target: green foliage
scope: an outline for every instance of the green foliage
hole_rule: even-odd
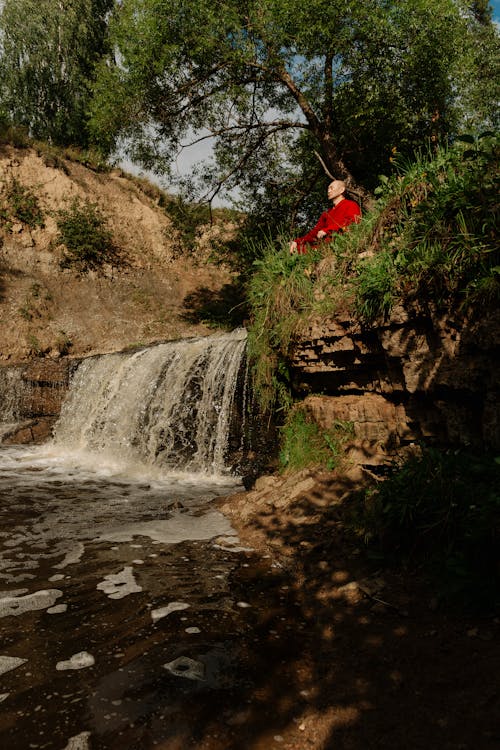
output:
[[[106,18],[113,5],[113,0],[65,0],[64,4],[50,0],[4,0],[0,15],[1,56],[0,61],[0,91],[3,110],[14,125],[25,127],[32,137],[47,139],[56,144],[76,144],[87,147],[88,142],[87,113],[96,64],[103,54],[108,51]]]
[[[101,270],[104,264],[117,264],[119,260],[119,253],[114,243],[112,234],[107,225],[107,219],[97,205],[87,200],[83,201],[74,198],[69,208],[59,212],[57,222],[59,233],[57,242],[66,246],[61,264],[61,268],[74,268],[81,273],[91,270]]]
[[[332,470],[338,466],[342,456],[342,448],[345,443],[353,434],[352,424],[339,421],[331,428],[327,430],[322,430],[309,414],[305,413],[301,406],[296,406],[289,411],[281,431],[281,448],[279,457],[282,469],[292,471],[315,466]]]
[[[270,411],[278,404],[282,406],[288,405],[289,399],[284,367],[279,368],[279,362],[285,358],[290,344],[313,300],[313,286],[309,270],[315,258],[314,254],[301,256],[289,254],[287,243],[281,240],[276,243],[269,239],[262,242],[262,259],[254,262],[254,273],[248,284],[247,295],[253,317],[249,330],[248,348],[249,356],[254,368],[254,387],[263,412]]]
[[[25,224],[31,228],[44,227],[44,217],[37,197],[30,189],[23,185],[15,178],[11,178],[9,182],[5,185],[4,191],[6,204],[1,211],[0,215],[0,219],[7,223],[12,220],[16,220]]]
[[[380,315],[384,316],[390,312],[396,295],[396,287],[397,275],[392,254],[387,251],[383,251],[367,259],[358,266],[358,273],[355,283],[357,298],[357,309],[361,317],[370,320]]]
[[[8,116],[0,117],[0,144],[9,144],[19,149],[23,149],[29,147],[31,144],[31,140],[25,127],[13,125]]]
[[[499,142],[492,134],[486,133],[479,137],[463,136],[454,148],[438,150],[434,155],[426,157],[421,156],[381,187],[382,196],[377,211],[379,216],[371,241],[373,249],[391,252],[398,278],[399,294],[421,296],[442,303],[458,302],[464,304],[482,302],[481,293],[486,289],[489,303],[500,300],[497,268],[500,263],[500,255],[497,242],[499,210],[497,197],[499,184],[498,169]],[[388,266],[388,276],[395,272]]]
[[[197,231],[200,226],[211,223],[212,217],[210,207],[207,203],[199,203],[186,201],[181,195],[166,201],[164,207],[167,214],[172,221],[174,227],[180,234],[183,248],[191,250],[195,242]]]
[[[498,551],[500,547],[500,461],[490,456],[477,456],[461,452],[441,452],[427,448],[420,457],[412,458],[375,489],[367,490],[355,500],[350,523],[351,530],[364,540],[371,552],[391,562],[413,567],[419,565],[436,578],[443,596],[461,604],[466,602],[471,606],[489,609],[500,606],[500,570],[498,566]]]
[[[265,225],[271,228],[281,206],[281,221],[317,207],[307,207],[309,192],[322,173],[312,151],[318,150],[336,176],[352,176],[366,187],[375,185],[378,172],[389,170],[392,148],[409,155],[421,141],[445,142],[470,112],[462,112],[464,103],[473,101],[483,123],[490,123],[497,99],[485,82],[484,58],[496,48],[492,22],[485,18],[481,23],[483,59],[474,54],[480,28],[467,3],[454,0],[403,0],[397,3],[378,2],[360,3],[355,0],[286,0],[212,3],[180,0],[125,0],[116,4],[111,25],[113,52],[101,65],[92,106],[93,137],[110,153],[126,142],[132,156],[150,168],[167,169],[195,132],[196,141],[213,139],[215,160],[204,164],[193,174],[200,190],[211,199],[221,191],[237,188],[246,206],[266,208]]]

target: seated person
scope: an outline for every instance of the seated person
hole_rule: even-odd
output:
[[[344,197],[346,187],[344,181],[334,180],[328,187],[327,197],[333,202],[333,207],[321,214],[316,226],[303,236],[290,242],[290,253],[306,254],[308,246],[315,248],[320,240],[329,241],[334,233],[342,231],[353,222],[359,222],[361,215],[360,206],[355,202]]]

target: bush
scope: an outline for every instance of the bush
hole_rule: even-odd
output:
[[[5,222],[9,219],[20,221],[33,229],[44,226],[44,217],[37,196],[28,188],[24,186],[15,178],[11,178],[10,182],[6,185],[5,192],[7,206],[2,209],[1,217]]]
[[[406,567],[421,567],[437,581],[440,593],[448,600],[483,610],[489,610],[500,606],[500,564],[498,553],[500,546],[500,460],[489,456],[478,456],[459,451],[440,452],[426,448],[421,457],[413,457],[377,488],[367,490],[355,500],[350,525],[355,534],[363,539],[371,553],[392,563],[402,564]]]
[[[120,261],[118,251],[114,243],[112,234],[107,225],[107,219],[97,205],[87,200],[83,201],[75,198],[68,209],[59,211],[57,222],[59,233],[57,241],[65,246],[64,254],[60,264],[62,268],[75,268],[79,271],[100,270],[105,263],[115,265]]]

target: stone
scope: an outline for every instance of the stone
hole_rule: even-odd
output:
[[[276,487],[280,482],[280,478],[273,475],[263,475],[265,476],[258,477],[254,485],[254,489],[259,492],[261,491],[270,489]]]

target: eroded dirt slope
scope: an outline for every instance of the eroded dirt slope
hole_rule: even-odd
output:
[[[59,357],[62,353],[75,356],[112,351],[161,339],[170,339],[208,333],[208,329],[190,307],[192,298],[209,298],[232,280],[229,269],[209,263],[210,238],[232,230],[230,226],[209,227],[197,239],[190,252],[182,251],[179,235],[168,216],[136,181],[127,178],[122,172],[96,173],[78,163],[60,160],[57,169],[32,149],[17,150],[4,146],[0,152],[1,205],[5,208],[0,225],[0,362],[20,362],[35,356]],[[103,273],[89,272],[79,275],[72,269],[61,270],[63,247],[58,244],[57,212],[68,207],[75,198],[94,202],[106,216],[122,261],[119,267],[104,266]],[[14,182],[36,195],[43,217],[44,226],[33,229],[9,215],[7,192]]]

